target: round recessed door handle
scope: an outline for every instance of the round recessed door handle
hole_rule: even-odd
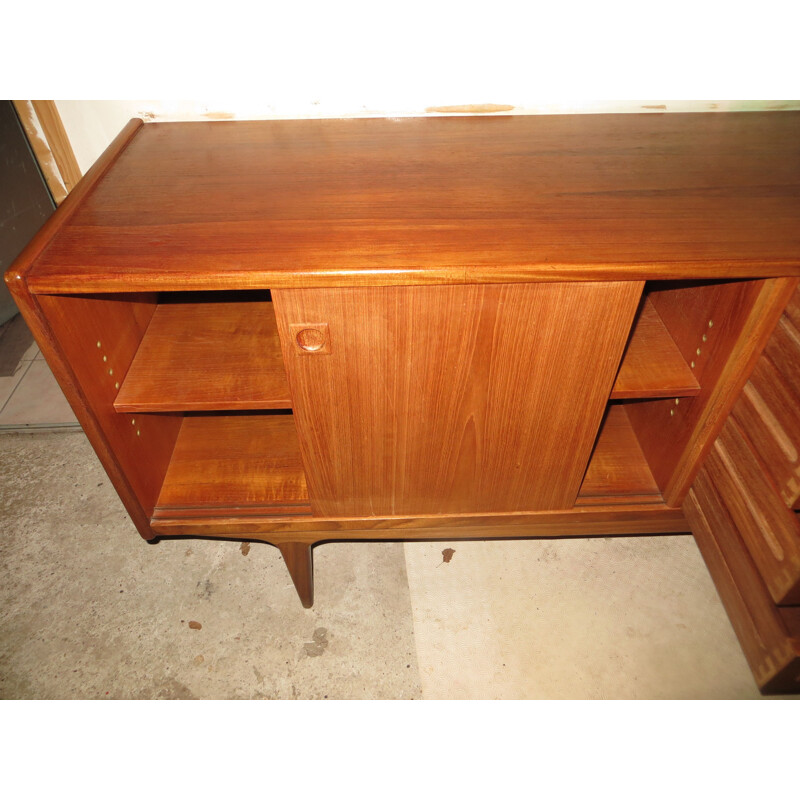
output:
[[[315,352],[321,350],[325,344],[325,337],[322,331],[314,328],[303,328],[296,333],[296,340],[298,347],[307,352]]]
[[[330,335],[328,323],[307,322],[289,324],[289,332],[294,344],[295,352],[299,355],[326,354],[331,353],[330,340]]]

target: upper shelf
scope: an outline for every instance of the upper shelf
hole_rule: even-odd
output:
[[[611,395],[611,399],[651,398],[693,396],[699,394],[700,386],[650,300],[646,298],[641,311],[634,325]]]
[[[290,409],[291,403],[272,303],[265,300],[260,302],[180,302],[159,304],[113,404],[118,412],[155,412],[176,411]]]

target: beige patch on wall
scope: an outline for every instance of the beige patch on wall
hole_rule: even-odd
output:
[[[449,113],[480,114],[506,112],[514,110],[515,106],[504,104],[467,104],[465,105],[439,106],[432,106],[425,109],[426,113]]]

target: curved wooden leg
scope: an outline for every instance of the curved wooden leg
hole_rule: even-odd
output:
[[[277,545],[283,557],[302,603],[305,608],[311,608],[313,604],[313,574],[312,545],[303,543],[288,542]]]

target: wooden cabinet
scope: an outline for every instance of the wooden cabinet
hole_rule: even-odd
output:
[[[199,535],[262,540],[279,546],[305,606],[312,604],[311,546],[330,539],[432,539],[694,532],[759,683],[767,691],[800,689],[800,530],[797,522],[800,372],[797,285],[800,274],[800,113],[295,121],[236,123],[129,124],[8,272],[5,279],[142,537]]]

